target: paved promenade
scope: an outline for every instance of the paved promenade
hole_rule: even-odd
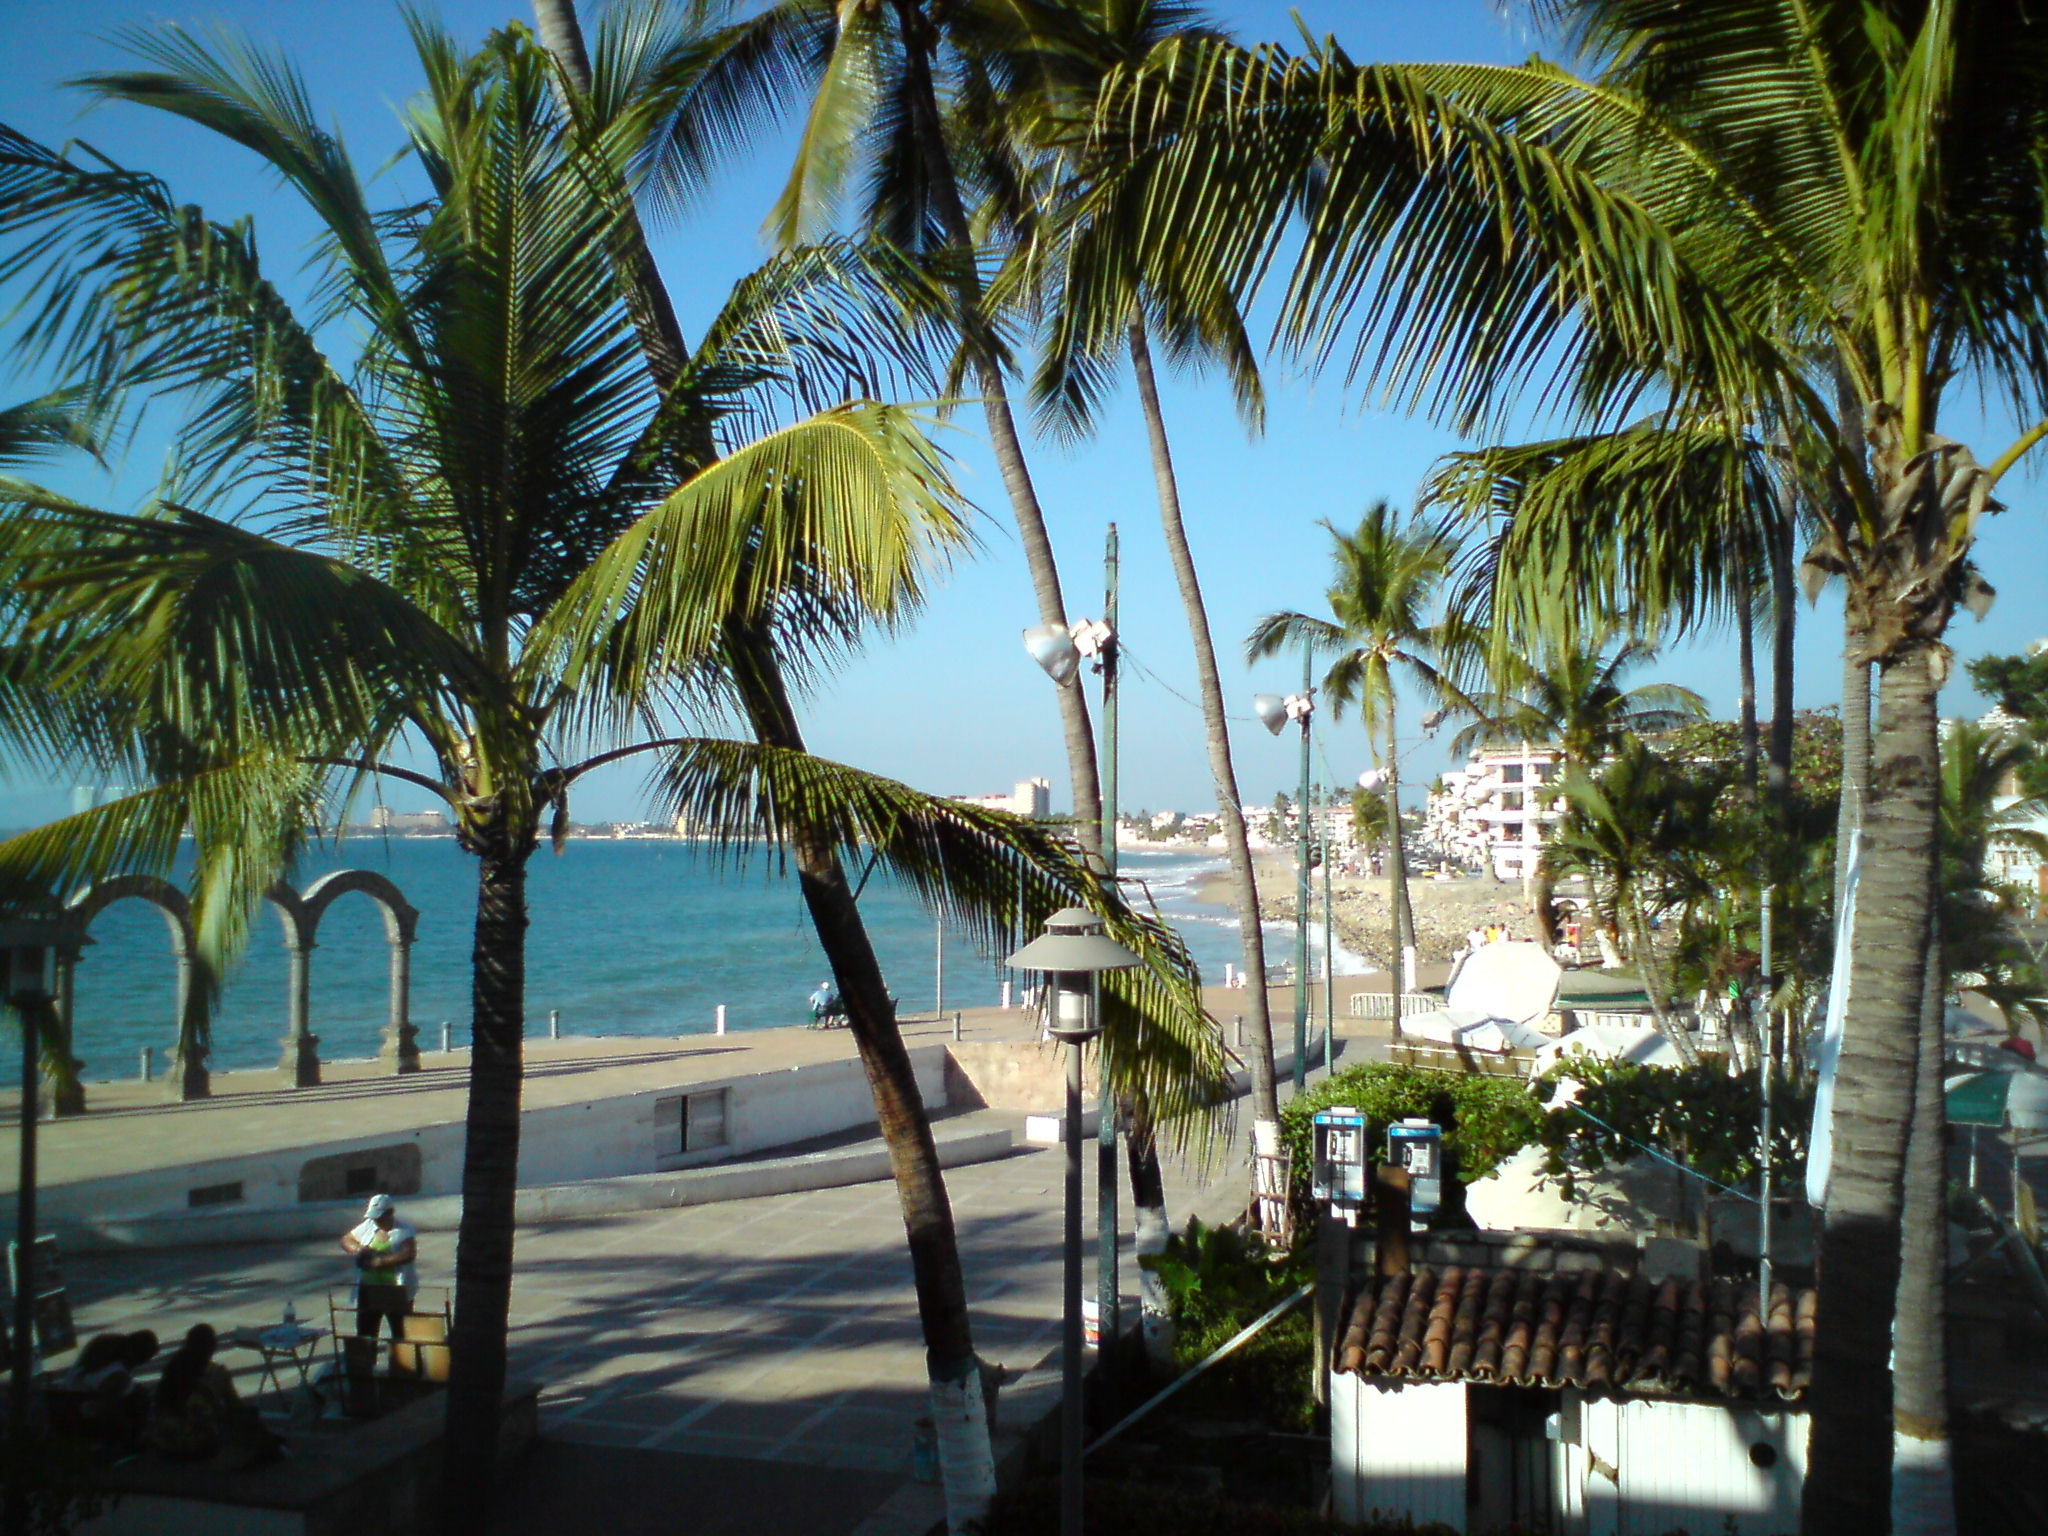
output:
[[[943,1513],[938,1489],[908,1478],[912,1424],[925,1410],[923,1349],[895,1189],[886,1182],[521,1227],[512,1313],[512,1373],[543,1381],[543,1438],[506,1492],[504,1536],[561,1536],[561,1532],[922,1536]],[[392,1080],[367,1063],[333,1066],[322,1088],[288,1091],[256,1074],[223,1075],[214,1100],[167,1105],[146,1085],[95,1085],[87,1118],[46,1127],[46,1170],[57,1178],[189,1160],[225,1146],[292,1148],[325,1135],[328,1123],[413,1125],[462,1115],[462,1059],[435,1053],[424,1073]],[[223,1328],[275,1320],[289,1299],[303,1320],[326,1323],[326,1290],[350,1278],[333,1238],[267,1244],[78,1254],[66,1262],[80,1333],[148,1325],[170,1340],[198,1320]],[[1059,1311],[1062,1153],[1022,1146],[1008,1157],[947,1172],[980,1354],[1018,1371],[1035,1367],[1057,1348]],[[782,1030],[672,1041],[597,1039],[529,1042],[528,1108],[646,1090],[653,1074],[665,1083],[769,1071],[854,1054],[847,1033]],[[1241,1146],[1224,1146],[1204,1166],[1168,1159],[1169,1211],[1177,1227],[1192,1212],[1213,1223],[1241,1212],[1250,1182]],[[968,1010],[962,1023],[967,1042],[1030,1039],[1030,1014]],[[422,1234],[422,1282],[451,1281],[453,1233]],[[951,1039],[951,1017],[905,1021],[913,1045]],[[1228,1031],[1243,994],[1214,988],[1209,1003]],[[1122,1274],[1126,1308],[1135,1308],[1136,1273],[1127,1230]],[[1274,994],[1276,1035],[1290,1029],[1292,997]],[[1022,1111],[980,1110],[969,1118],[1022,1126]],[[1357,1021],[1350,1022],[1352,1057],[1372,1052]],[[253,1388],[253,1357],[226,1356]],[[1086,1231],[1094,1232],[1092,1158]]]
[[[544,1380],[543,1437],[507,1501],[506,1536],[653,1533],[920,1536],[943,1511],[935,1489],[907,1478],[911,1424],[924,1410],[923,1352],[894,1185],[882,1183],[521,1230],[518,1241],[512,1336],[513,1373]],[[1058,1345],[1062,1154],[1045,1148],[947,1173],[981,1355],[1016,1369],[1031,1367]],[[348,1278],[342,1255],[325,1241],[274,1246],[81,1256],[68,1265],[81,1332],[148,1325],[170,1339],[197,1320],[223,1326],[273,1320],[290,1297],[303,1318],[325,1321],[324,1289]],[[1177,1226],[1191,1210],[1214,1222],[1241,1210],[1249,1177],[1235,1156],[1210,1175],[1169,1164],[1170,1212]],[[452,1269],[452,1238],[422,1237],[422,1282],[446,1282]],[[1136,1290],[1127,1237],[1123,1273],[1127,1298]]]

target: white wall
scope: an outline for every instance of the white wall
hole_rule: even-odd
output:
[[[674,1085],[598,1100],[526,1110],[522,1117],[519,1180],[525,1186],[688,1168],[874,1123],[873,1102],[861,1062],[850,1058],[746,1077]],[[300,1168],[312,1158],[412,1141],[421,1149],[421,1196],[456,1194],[460,1189],[464,1128],[460,1120],[407,1131],[331,1141],[288,1150],[217,1158],[104,1178],[66,1182],[47,1167],[38,1197],[39,1216],[53,1225],[75,1220],[184,1213],[193,1187],[241,1182],[243,1200],[211,1209],[230,1211],[297,1206]],[[726,1146],[680,1156],[672,1101],[681,1094],[729,1089]],[[914,1047],[909,1054],[924,1103],[934,1110],[947,1104],[944,1045]]]
[[[1419,1526],[1436,1520],[1461,1533],[1466,1532],[1466,1386],[1462,1383],[1377,1384],[1347,1373],[1330,1378],[1333,1500],[1336,1517],[1345,1522],[1363,1521],[1377,1511],[1393,1516],[1407,1515]]]
[[[1631,1400],[1579,1400],[1577,1447],[1562,1446],[1557,1476],[1561,1496],[1570,1477],[1578,1478],[1583,1524],[1565,1526],[1592,1536],[1658,1536],[1680,1527],[1715,1535],[1731,1529],[1735,1536],[1784,1536],[1799,1529],[1799,1501],[1805,1473],[1807,1417],[1803,1413],[1762,1412],[1746,1407]],[[1750,1450],[1765,1444],[1777,1455],[1770,1469],[1756,1467]]]
[[[1807,1454],[1807,1417],[1801,1413],[1635,1399],[1588,1399],[1567,1389],[1553,1428],[1552,1486],[1560,1536],[1661,1536],[1680,1528],[1706,1536],[1788,1536],[1797,1530]],[[1376,1513],[1468,1531],[1468,1396],[1464,1383],[1380,1384],[1347,1374],[1330,1377],[1333,1512],[1340,1521],[1360,1522]],[[1760,1444],[1774,1452],[1775,1465],[1759,1468],[1750,1454]]]

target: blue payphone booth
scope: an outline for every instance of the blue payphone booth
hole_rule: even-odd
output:
[[[1424,1218],[1440,1210],[1442,1195],[1442,1128],[1426,1119],[1408,1118],[1389,1126],[1387,1158],[1390,1165],[1407,1169],[1410,1177],[1410,1207],[1413,1217]]]

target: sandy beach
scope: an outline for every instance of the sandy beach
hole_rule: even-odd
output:
[[[1471,875],[1445,879],[1411,874],[1409,884],[1420,962],[1447,961],[1464,946],[1465,934],[1474,927],[1497,921],[1507,925],[1513,937],[1534,938],[1533,921],[1519,885]],[[1387,881],[1384,877],[1336,877],[1332,883],[1332,911],[1341,944],[1380,968],[1389,964],[1392,950]],[[1262,917],[1271,922],[1291,922],[1295,915],[1295,863],[1290,855],[1266,852],[1255,855]],[[1227,870],[1219,870],[1196,887],[1197,900],[1235,910],[1234,892]],[[1320,921],[1322,909],[1321,882],[1317,875],[1309,917]]]

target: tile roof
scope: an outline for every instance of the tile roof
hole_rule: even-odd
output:
[[[1816,1292],[1774,1285],[1767,1328],[1759,1323],[1755,1285],[1731,1280],[1656,1282],[1614,1271],[1545,1272],[1525,1269],[1421,1266],[1409,1274],[1363,1280],[1335,1350],[1334,1371],[1393,1378],[1649,1392],[1712,1399],[1800,1399],[1811,1380]]]

